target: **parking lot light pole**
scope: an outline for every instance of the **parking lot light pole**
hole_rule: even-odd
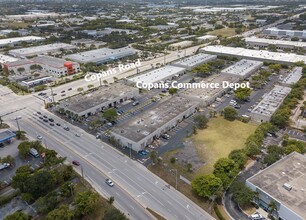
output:
[[[17,117],[15,118],[17,125],[19,133],[20,131],[20,127],[18,121],[19,119]]]

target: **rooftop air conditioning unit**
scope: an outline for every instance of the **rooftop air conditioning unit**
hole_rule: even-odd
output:
[[[287,183],[285,183],[284,185],[283,183],[283,189],[284,187],[287,191],[291,191],[292,187],[292,186]]]

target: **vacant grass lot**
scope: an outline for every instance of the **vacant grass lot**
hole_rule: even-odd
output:
[[[209,34],[217,36],[219,35],[223,37],[233,36],[236,35],[235,28],[221,28],[223,29],[218,29],[207,33]]]
[[[244,144],[248,136],[254,132],[257,126],[257,125],[249,123],[250,124],[243,123],[239,121],[233,121],[233,122],[226,120],[221,117],[217,117],[210,120],[208,124],[208,128],[202,130],[198,130],[198,133],[192,137],[193,142],[195,145],[200,157],[202,158],[205,163],[205,165],[196,172],[196,175],[209,173],[213,171],[213,165],[218,159],[223,157],[227,157],[230,152],[235,149],[240,149],[244,148]]]

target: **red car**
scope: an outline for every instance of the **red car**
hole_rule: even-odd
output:
[[[78,166],[80,165],[80,162],[75,160],[74,161],[73,159],[72,164]]]

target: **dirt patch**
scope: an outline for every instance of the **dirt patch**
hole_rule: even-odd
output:
[[[188,163],[192,164],[192,168],[194,172],[195,171],[201,168],[204,164],[204,163],[200,157],[199,156],[196,148],[192,141],[193,140],[188,140],[184,142],[184,147],[180,149],[175,153],[174,152],[173,157],[175,157],[177,162],[181,165],[183,166],[187,166]]]

